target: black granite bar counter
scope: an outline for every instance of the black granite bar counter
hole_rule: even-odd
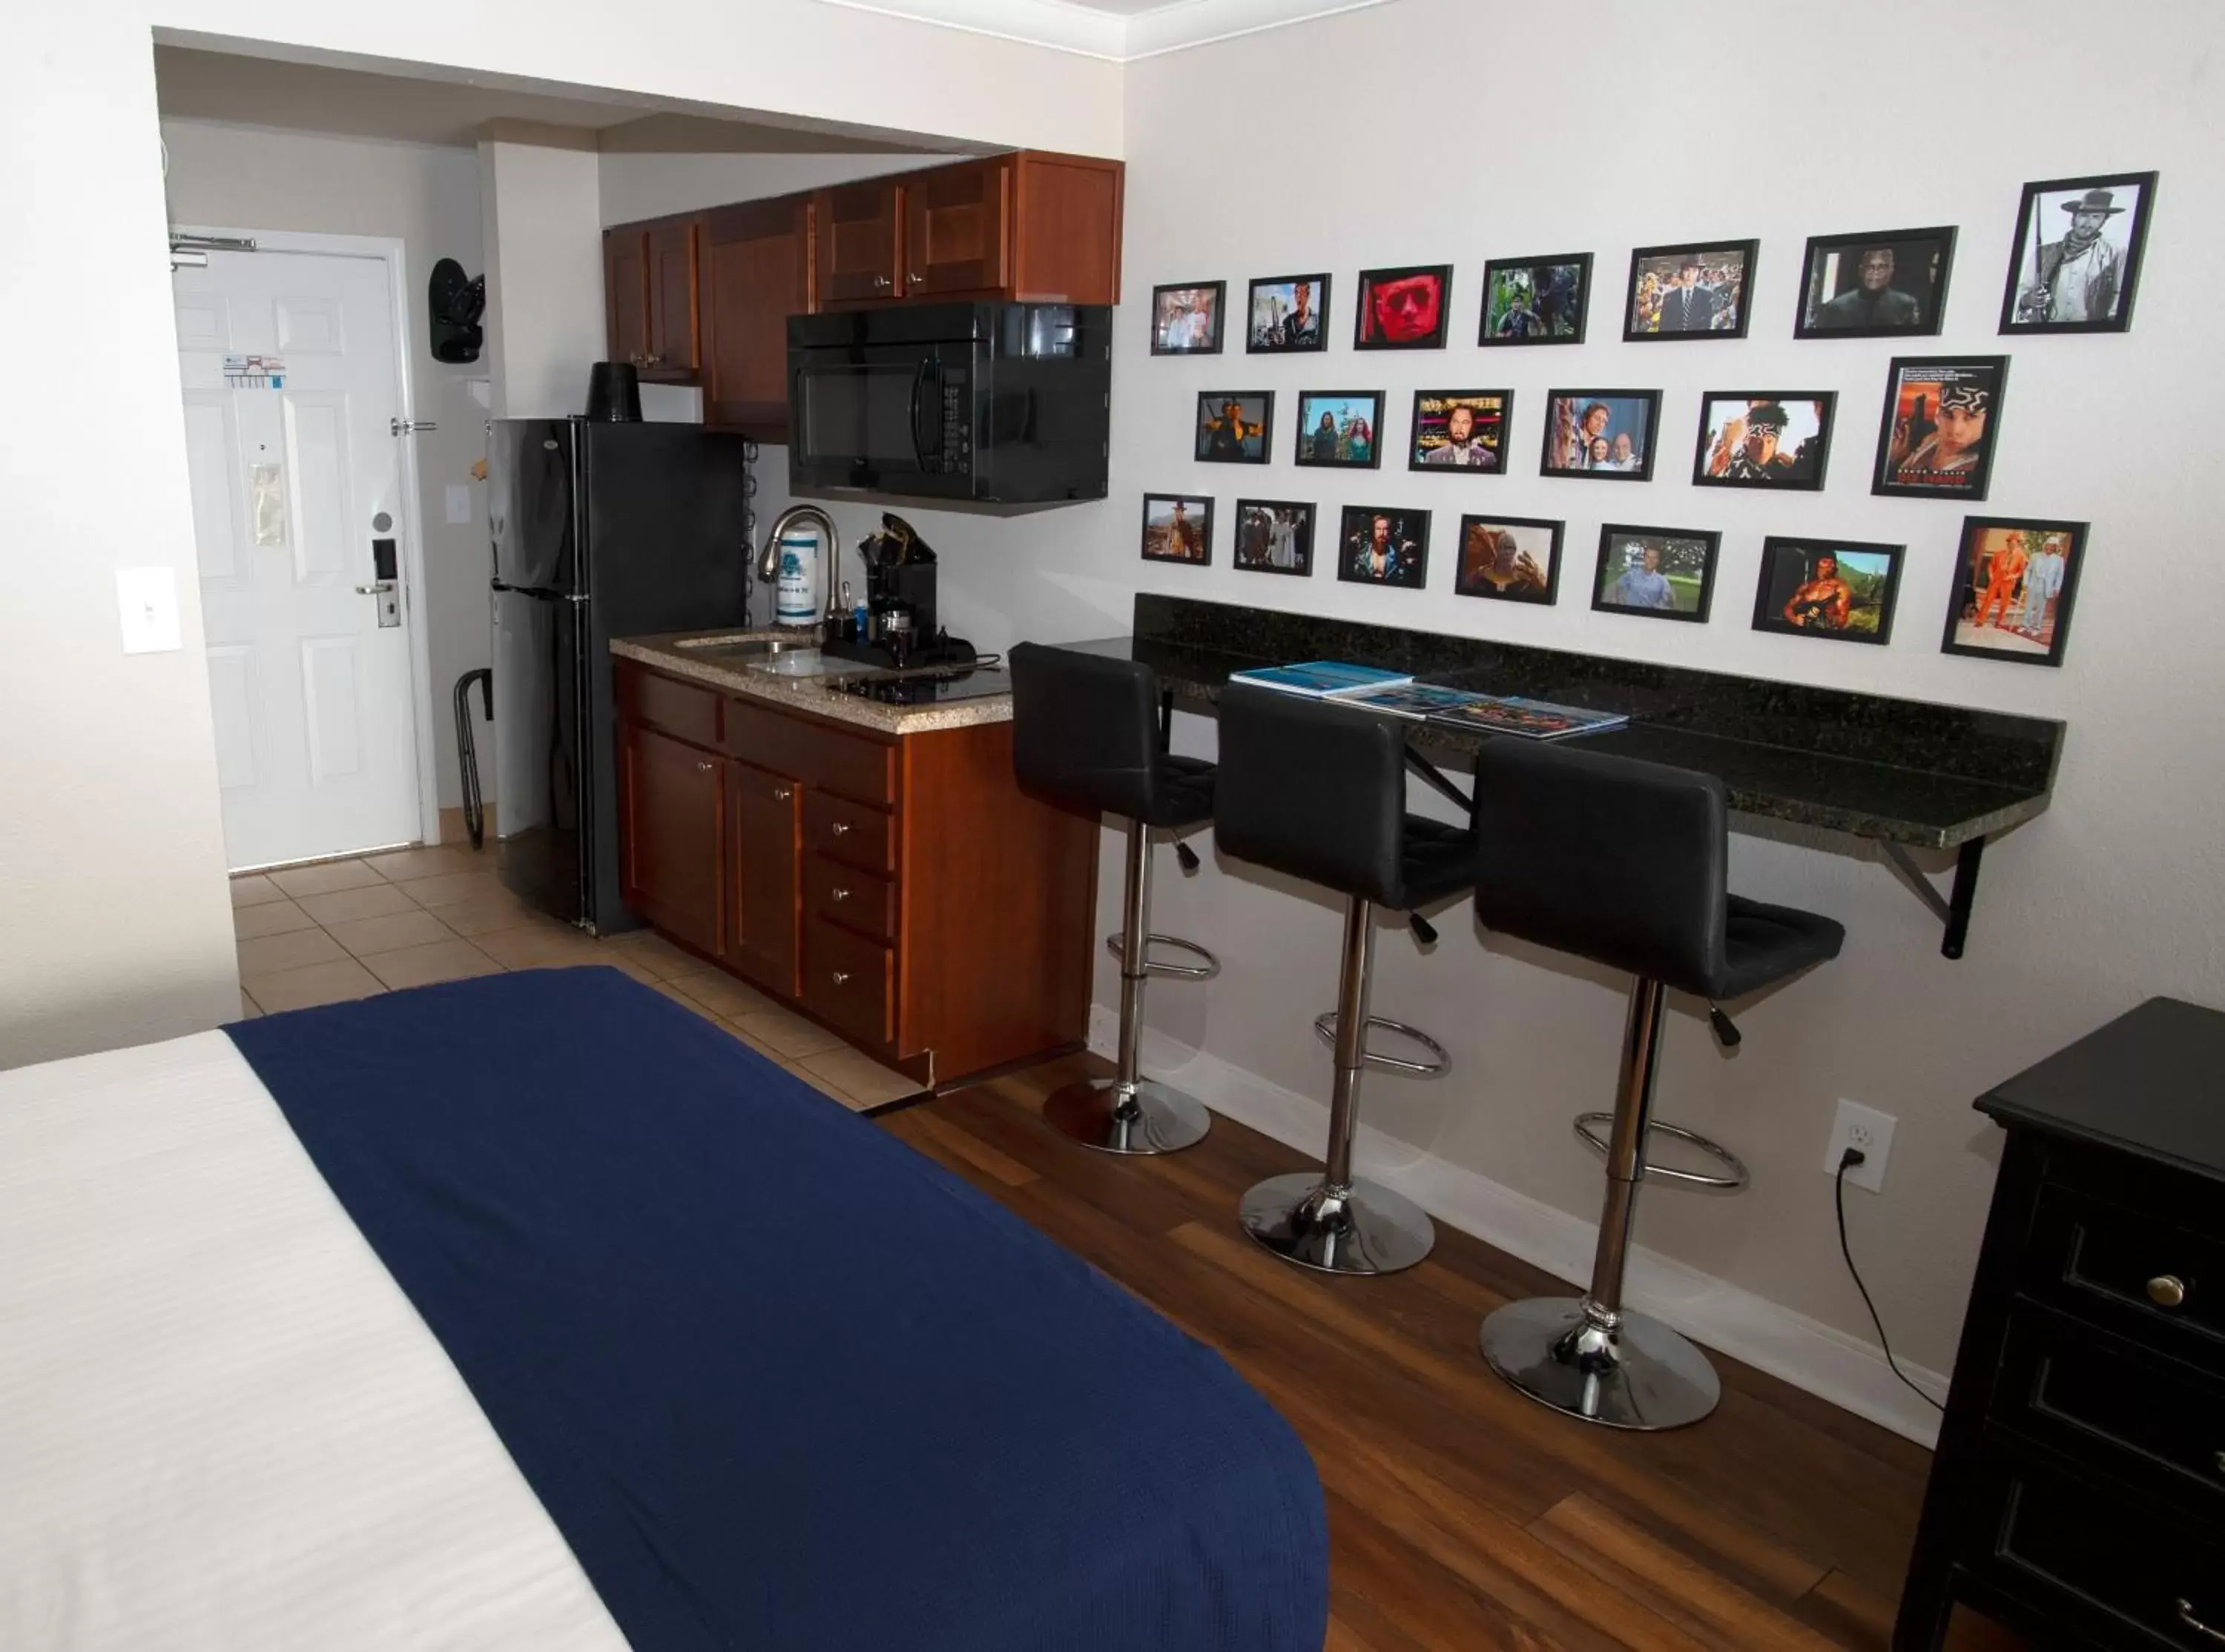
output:
[[[2066,726],[2055,720],[1185,598],[1138,594],[1132,636],[1073,645],[1147,661],[1178,700],[1208,706],[1233,671],[1312,659],[1335,659],[1410,672],[1424,681],[1627,713],[1630,725],[1581,739],[1585,746],[1717,775],[1738,812],[1914,846],[1943,849],[1973,844],[2044,811]],[[1415,724],[1412,744],[1425,754],[1459,760],[1488,737]]]

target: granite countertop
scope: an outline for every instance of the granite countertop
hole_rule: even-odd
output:
[[[821,677],[787,677],[753,668],[742,661],[723,658],[708,648],[681,646],[705,637],[702,632],[684,632],[612,639],[610,645],[612,655],[772,706],[897,737],[1009,721],[1012,714],[1010,692],[946,704],[910,706],[886,704],[835,691],[827,685],[832,680],[871,674],[876,668],[845,662],[839,672]],[[709,633],[721,644],[792,638],[792,631],[764,630]]]

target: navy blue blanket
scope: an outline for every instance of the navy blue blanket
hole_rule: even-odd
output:
[[[1309,1458],[1284,1421],[1217,1356],[998,1205],[693,1014],[608,969],[504,975],[244,1022],[228,1029],[358,1226],[431,1328],[634,1647],[819,1652],[1319,1652],[1327,1624],[1323,1498]]]

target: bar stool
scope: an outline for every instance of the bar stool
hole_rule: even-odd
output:
[[[1497,1309],[1481,1324],[1481,1351],[1497,1374],[1532,1398],[1575,1418],[1625,1428],[1651,1431],[1696,1422],[1713,1411],[1721,1393],[1717,1376],[1698,1348],[1657,1320],[1622,1307],[1622,1289],[1639,1182],[1646,1177],[1733,1191],[1746,1185],[1748,1172],[1733,1154],[1693,1132],[1652,1121],[1651,1112],[1664,994],[1673,988],[1706,999],[1715,1035],[1727,1047],[1739,1042],[1737,1029],[1718,1006],[1837,955],[1843,927],[1820,915],[1727,894],[1727,826],[1724,787],[1713,776],[1605,754],[1500,738],[1487,742],[1476,760],[1476,915],[1487,928],[1632,972],[1632,986],[1613,1112],[1579,1115],[1576,1134],[1607,1160],[1607,1190],[1589,1287],[1583,1297],[1522,1300]],[[1694,1145],[1721,1168],[1715,1174],[1648,1163],[1645,1142],[1655,1133]]]
[[[1019,788],[1031,796],[1070,810],[1124,817],[1128,828],[1122,932],[1106,941],[1121,963],[1119,1048],[1114,1078],[1076,1080],[1046,1098],[1043,1116],[1055,1129],[1093,1149],[1122,1155],[1157,1155],[1189,1147],[1207,1135],[1211,1116],[1195,1098],[1139,1073],[1144,982],[1151,974],[1201,980],[1219,973],[1214,954],[1189,940],[1148,932],[1152,830],[1179,830],[1211,819],[1214,765],[1160,750],[1156,674],[1147,666],[1127,660],[1024,642],[1008,653],[1014,700],[1014,771]],[[1191,965],[1151,959],[1153,944],[1187,952],[1201,961]],[[1185,870],[1196,870],[1195,853],[1178,841],[1174,846]]]
[[[1337,1008],[1315,1021],[1316,1032],[1334,1044],[1335,1067],[1325,1170],[1272,1177],[1252,1187],[1243,1197],[1240,1219],[1246,1233],[1289,1263],[1333,1274],[1368,1275],[1396,1271],[1422,1261],[1435,1242],[1431,1221],[1417,1204],[1379,1185],[1353,1178],[1351,1162],[1363,1065],[1436,1078],[1450,1065],[1443,1048],[1416,1029],[1370,1014],[1374,908],[1405,912],[1418,939],[1434,940],[1434,933],[1414,909],[1464,890],[1473,880],[1474,833],[1405,813],[1404,728],[1392,717],[1245,685],[1231,685],[1220,699],[1220,769],[1214,800],[1215,842],[1226,852],[1335,890],[1347,898]],[[1367,1029],[1382,1029],[1415,1039],[1429,1054],[1421,1062],[1391,1057],[1366,1048]]]

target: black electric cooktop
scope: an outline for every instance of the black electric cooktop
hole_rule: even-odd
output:
[[[1007,673],[1001,667],[954,666],[875,674],[846,680],[828,685],[833,690],[891,706],[934,706],[989,697],[1009,693],[1011,685]]]

